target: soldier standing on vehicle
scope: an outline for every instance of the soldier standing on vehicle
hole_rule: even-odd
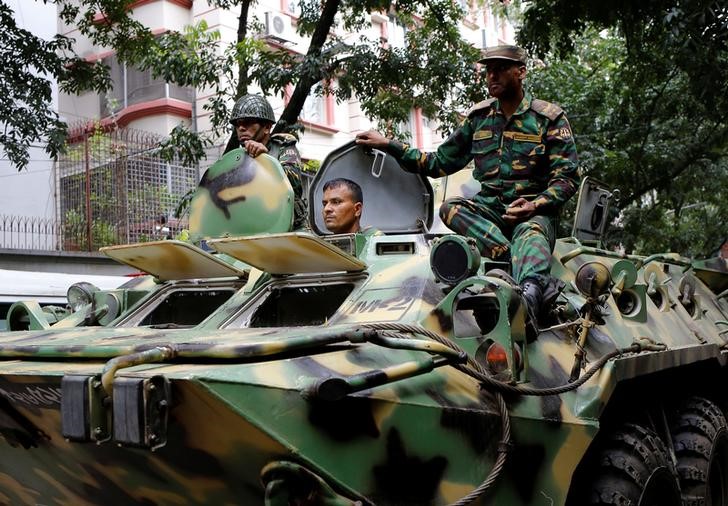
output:
[[[455,232],[474,238],[482,255],[491,259],[511,262],[513,276],[519,285],[528,310],[530,333],[537,329],[537,317],[543,301],[543,292],[549,280],[550,257],[555,239],[555,219],[563,204],[576,192],[579,181],[576,149],[571,129],[563,110],[554,104],[533,98],[522,86],[526,74],[526,51],[516,46],[498,46],[485,48],[485,56],[478,62],[485,65],[488,89],[491,98],[473,106],[457,130],[432,153],[425,153],[395,140],[388,139],[374,130],[357,135],[356,143],[369,147],[384,149],[397,159],[404,170],[436,178],[457,172],[474,159],[473,175],[481,184],[481,191],[471,199],[457,197],[444,202],[440,208],[440,216],[445,224]]]
[[[293,135],[285,133],[270,134],[275,120],[273,110],[269,102],[261,95],[249,94],[238,99],[234,105],[230,121],[234,128],[241,147],[252,157],[256,157],[266,152],[278,160],[287,176],[294,192],[294,219],[293,228],[297,229],[306,225],[307,208],[303,196],[301,177],[302,161],[296,145],[298,139]]]

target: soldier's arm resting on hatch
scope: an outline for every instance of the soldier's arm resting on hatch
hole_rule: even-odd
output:
[[[473,131],[470,119],[466,118],[450,137],[443,142],[435,152],[426,153],[419,150],[397,140],[388,139],[378,132],[374,131],[365,132],[357,135],[356,143],[368,147],[385,150],[397,160],[402,168],[407,172],[418,173],[428,177],[436,178],[441,177],[457,172],[472,160],[471,150]]]

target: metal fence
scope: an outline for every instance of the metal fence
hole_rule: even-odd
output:
[[[50,218],[8,215],[0,215],[0,248],[39,250],[59,250],[62,226],[55,220]]]
[[[160,139],[157,134],[126,128],[107,131],[99,126],[89,127],[86,123],[69,129],[72,143],[66,153],[59,158],[55,172],[57,221],[60,225],[58,245],[61,250],[96,250],[101,246],[153,240],[172,237],[188,225],[186,221],[174,219],[173,214],[182,197],[197,185],[198,168],[185,166],[177,161],[168,162],[162,159],[156,147]]]
[[[69,127],[69,144],[67,152],[60,156],[55,168],[56,218],[4,215],[0,215],[0,248],[58,251],[94,251],[103,246],[172,238],[188,227],[187,216],[176,220],[174,213],[183,196],[196,187],[201,171],[196,167],[185,166],[178,161],[168,162],[162,159],[157,148],[161,137],[153,133],[127,128],[110,130],[87,122]],[[203,171],[223,154],[224,145],[210,147],[200,167]],[[311,176],[304,173],[304,196],[308,193]]]

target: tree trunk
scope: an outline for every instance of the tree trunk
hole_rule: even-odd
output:
[[[247,32],[247,21],[251,0],[244,0],[241,5],[237,35],[237,42],[240,43],[246,38]],[[238,81],[236,88],[236,100],[247,93],[248,85],[248,71],[247,67],[239,66]],[[228,152],[240,146],[234,127],[232,132],[225,148],[224,153]]]
[[[308,73],[302,76],[296,86],[290,99],[273,130],[273,133],[278,133],[284,131],[288,127],[296,123],[305,102],[313,86],[321,80],[323,73],[320,68],[318,71]],[[324,5],[322,12],[311,39],[310,45],[306,55],[306,60],[320,55],[322,48],[326,41],[334,22],[335,16],[339,8],[340,0],[327,0]]]

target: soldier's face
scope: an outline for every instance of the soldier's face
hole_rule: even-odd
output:
[[[239,141],[242,145],[246,141],[250,140],[265,143],[270,132],[272,124],[262,123],[256,119],[246,118],[242,119],[238,119],[235,124],[235,130]]]
[[[326,189],[324,192],[322,201],[323,207],[323,217],[326,228],[334,234],[351,233],[359,231],[359,220],[362,210],[362,202],[354,202],[353,194],[348,187],[342,185]]]
[[[508,98],[519,93],[522,88],[522,82],[526,74],[526,67],[518,62],[513,62],[506,60],[494,60],[486,62],[486,75],[489,94],[494,97],[499,98]]]

